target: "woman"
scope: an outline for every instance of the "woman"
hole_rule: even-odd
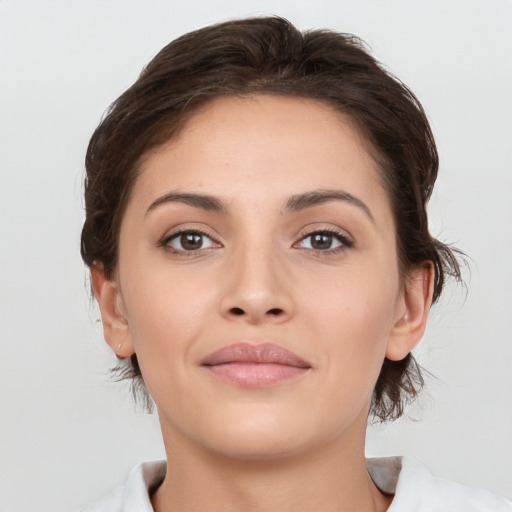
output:
[[[442,510],[512,510],[511,503],[495,495],[435,479],[417,462],[406,458],[364,460],[364,438],[369,413],[381,421],[396,419],[422,386],[422,377],[410,353],[422,337],[431,303],[439,298],[446,275],[461,276],[453,251],[429,235],[426,208],[437,175],[438,161],[434,140],[421,105],[404,85],[384,71],[354,37],[325,31],[302,33],[280,18],[255,18],[223,23],[188,34],[167,45],[149,64],[135,84],[115,102],[91,139],[86,162],[86,219],[82,235],[82,256],[91,270],[92,286],[101,311],[105,338],[120,359],[127,360],[126,373],[152,396],[158,410],[168,462],[137,465],[125,487],[88,510],[186,511],[191,510],[359,510],[363,511]]]

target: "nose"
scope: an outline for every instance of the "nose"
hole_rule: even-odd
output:
[[[228,275],[225,281],[224,291],[220,304],[222,315],[232,321],[244,322],[255,325],[265,323],[282,323],[288,321],[295,313],[295,303],[292,296],[293,280],[282,257],[270,250],[264,253],[260,246],[259,250],[252,250],[248,248],[241,250],[229,263]]]

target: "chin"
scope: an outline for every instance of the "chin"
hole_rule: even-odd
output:
[[[222,456],[235,460],[246,461],[264,461],[281,460],[298,454],[308,449],[306,440],[291,438],[288,434],[278,435],[275,433],[246,433],[236,436],[232,435],[228,441],[225,439],[214,444],[210,444],[209,449]]]
[[[214,411],[210,410],[206,411],[195,421],[188,422],[177,425],[179,432],[170,433],[169,439],[175,438],[179,442],[175,435],[197,444],[210,453],[229,458],[241,460],[268,460],[277,459],[289,456],[301,451],[308,443],[308,439],[312,437],[311,425],[303,424],[308,422],[308,418],[301,418],[296,414],[290,415],[288,411],[277,411],[273,408],[257,406],[245,407],[225,408],[220,407]]]
[[[202,435],[203,441],[203,446],[213,452],[226,457],[238,460],[266,461],[283,459],[306,453],[336,437],[336,433],[329,431],[323,426],[316,423],[312,418],[297,414],[272,414],[273,411],[265,411],[258,407],[258,411],[250,415],[239,415],[235,417],[228,415],[221,421],[212,421],[206,435]]]

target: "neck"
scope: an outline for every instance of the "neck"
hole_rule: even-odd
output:
[[[155,512],[183,512],[205,510],[226,512],[244,510],[250,512],[261,512],[271,510],[288,511],[315,510],[343,512],[357,510],[363,512],[384,512],[389,506],[392,498],[381,493],[371,479],[366,469],[364,454],[364,428],[363,435],[342,444],[338,441],[300,453],[274,459],[255,460],[236,459],[205,451],[200,447],[187,445],[187,439],[177,439],[175,431],[171,439],[164,433],[168,463],[168,470],[164,481],[153,496],[152,501]]]

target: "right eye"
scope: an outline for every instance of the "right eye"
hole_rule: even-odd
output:
[[[162,241],[162,245],[167,247],[176,252],[192,252],[210,248],[218,245],[207,235],[199,231],[191,230],[181,231],[173,234]]]

